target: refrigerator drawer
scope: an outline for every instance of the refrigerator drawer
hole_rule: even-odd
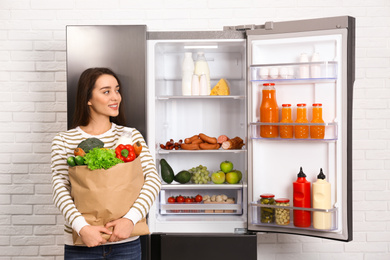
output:
[[[209,214],[214,215],[243,215],[243,184],[231,185],[215,185],[211,184],[201,185],[203,184],[195,185],[178,185],[172,184],[170,185],[163,185],[160,195],[160,215],[169,215],[173,216],[177,215],[205,215]],[[184,199],[184,203],[180,201]]]

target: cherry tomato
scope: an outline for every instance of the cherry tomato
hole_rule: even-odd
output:
[[[180,195],[176,197],[176,202],[181,203],[183,203],[185,200],[183,196]]]
[[[196,202],[195,198],[193,197],[191,197],[191,202],[194,202],[192,203]]]
[[[174,197],[173,196],[168,198],[168,203],[175,203],[176,201]]]
[[[186,198],[185,199],[185,203],[191,203],[192,201],[193,200],[189,197],[188,197]]]
[[[203,199],[201,195],[198,194],[195,198],[195,201],[198,202],[202,202]]]

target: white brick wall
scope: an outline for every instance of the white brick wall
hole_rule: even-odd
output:
[[[114,0],[110,1],[98,0],[71,1],[55,0],[0,0],[0,142],[1,146],[0,153],[0,260],[19,259],[62,259],[62,218],[51,202],[50,169],[50,142],[55,133],[66,129],[66,83],[65,26],[69,24],[147,24],[149,30],[220,30],[225,25],[256,23],[261,24],[269,20],[279,21],[345,15],[357,17],[356,68],[356,80],[354,98],[354,239],[350,244],[307,237],[271,234],[258,235],[258,259],[342,259],[367,260],[390,259],[390,0],[357,1],[353,0],[277,0],[195,0],[152,0],[136,1]]]

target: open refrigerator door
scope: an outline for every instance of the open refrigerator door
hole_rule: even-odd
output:
[[[298,24],[266,24],[265,29],[248,31],[248,126],[248,198],[249,202],[248,215],[248,230],[286,233],[313,236],[348,241],[352,240],[352,171],[351,164],[352,94],[354,63],[353,51],[354,45],[354,20],[348,16],[338,19],[321,19],[314,21],[303,21]],[[324,194],[318,195],[313,187],[321,168],[330,187],[328,195],[329,207],[315,207],[317,201],[323,199]],[[270,119],[269,114],[262,104],[269,93],[262,90],[269,86],[273,87],[279,111],[276,119]],[[306,180],[311,183],[311,189],[305,192],[297,190],[294,186],[298,179],[301,166],[306,176]],[[312,122],[318,104],[322,105],[322,122]],[[290,107],[291,121],[282,121],[282,103],[285,108]],[[305,117],[308,121],[301,121],[298,117],[302,104],[306,105]],[[265,135],[262,131],[272,127],[276,130],[276,135]],[[316,136],[310,129],[321,128],[324,132],[324,136]],[[302,211],[308,214],[307,226],[302,224]],[[303,207],[300,203],[304,197],[308,198],[309,204]],[[318,218],[326,219],[327,223],[318,225]],[[322,28],[315,30],[315,23],[321,24]],[[291,131],[290,135],[285,135],[286,128]]]

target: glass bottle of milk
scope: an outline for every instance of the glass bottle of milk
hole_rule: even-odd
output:
[[[208,64],[204,55],[204,52],[198,52],[197,54],[197,58],[195,63],[195,67],[194,74],[200,76],[203,74],[205,74],[207,83],[206,88],[207,86],[207,94],[205,95],[209,95],[211,91],[210,84],[210,73]]]
[[[191,95],[191,88],[192,76],[194,72],[194,62],[192,58],[192,53],[190,52],[185,52],[184,61],[183,59],[182,68],[182,95]]]

